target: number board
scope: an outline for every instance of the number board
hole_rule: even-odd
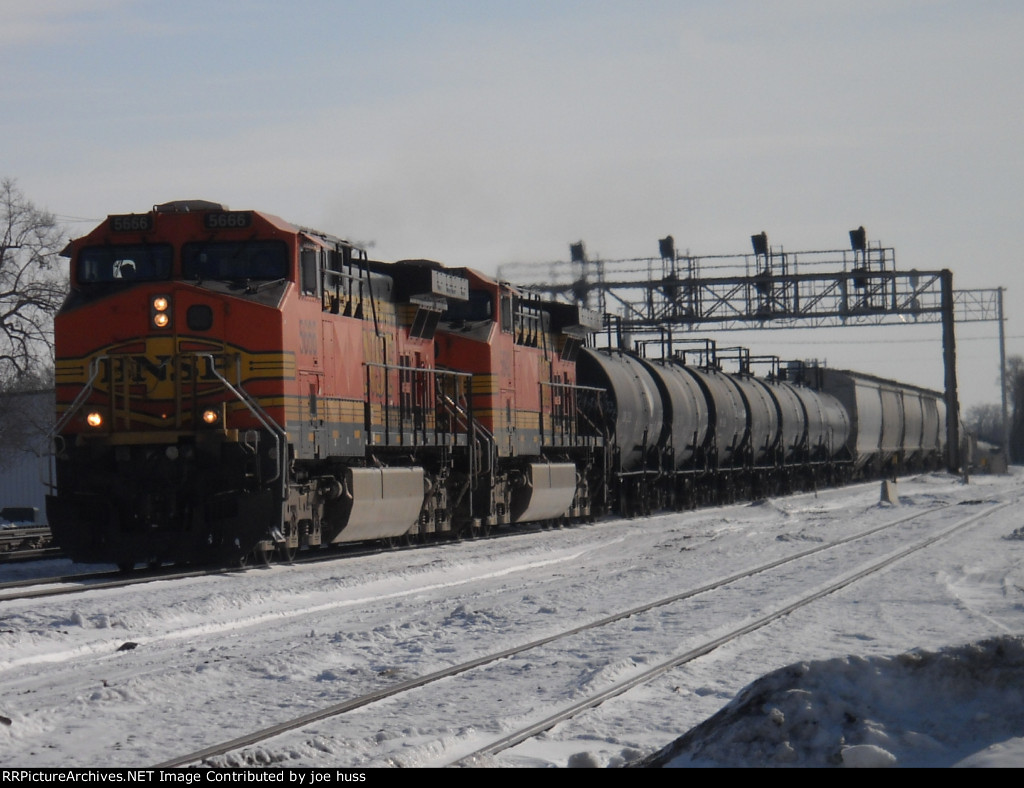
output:
[[[147,232],[153,230],[154,224],[154,219],[152,214],[145,214],[112,215],[108,217],[111,231],[116,232]]]
[[[238,229],[250,227],[253,221],[253,215],[251,211],[230,211],[226,212],[212,212],[204,214],[204,225],[206,229],[214,230],[217,229]]]

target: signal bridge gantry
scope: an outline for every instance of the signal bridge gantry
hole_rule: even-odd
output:
[[[959,469],[959,426],[955,354],[955,323],[998,321],[1000,326],[1000,357],[1005,371],[1003,330],[1002,289],[954,291],[951,270],[898,270],[893,248],[868,243],[863,227],[850,231],[851,249],[790,252],[770,246],[765,232],[751,237],[753,254],[697,256],[677,253],[671,235],[659,241],[660,256],[612,260],[588,260],[583,242],[570,245],[571,260],[542,264],[506,264],[499,269],[499,278],[532,283],[529,289],[609,314],[610,326],[621,338],[628,335],[656,335],[670,344],[674,334],[702,329],[735,330],[942,323],[950,470]],[[1004,395],[1004,426],[1008,422]]]

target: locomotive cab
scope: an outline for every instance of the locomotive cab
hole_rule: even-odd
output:
[[[48,499],[48,517],[58,540],[77,561],[112,560],[126,567],[140,561],[156,563],[168,557],[202,560],[212,555],[241,553],[278,521],[287,462],[285,434],[271,407],[283,397],[283,372],[288,366],[282,346],[283,324],[280,307],[293,280],[294,241],[285,222],[254,212],[231,212],[214,203],[187,201],[156,206],[150,213],[111,216],[93,232],[69,244],[71,290],[55,321],[58,420],[54,431],[56,490]],[[257,383],[253,370],[264,371]]]

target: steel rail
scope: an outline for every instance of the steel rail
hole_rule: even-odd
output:
[[[703,585],[625,610],[579,626],[505,649],[382,688],[239,737],[164,762],[154,767],[165,769],[186,766],[251,745],[332,717],[336,717],[371,704],[545,645],[593,629],[600,628],[641,613],[691,598],[777,567],[872,535],[938,511],[950,508],[957,504],[944,504],[910,514],[823,545],[818,545],[715,580]],[[557,723],[558,719],[549,718],[543,722],[548,727]],[[584,702],[581,707],[599,704],[603,698],[592,703]],[[481,750],[458,761],[485,753]],[[574,706],[568,717],[580,710]],[[721,644],[716,640],[709,650]],[[536,733],[523,735],[528,739]]]
[[[882,570],[914,553],[918,552],[1000,510],[1016,502],[1004,502],[958,522],[941,533],[927,538],[909,547],[897,551],[889,556],[787,605],[705,643],[672,658],[561,710],[555,714],[500,738],[485,746],[446,765],[473,765],[474,761],[510,748],[547,730],[589,708],[593,708],[638,686],[645,684],[675,668],[706,655],[725,644],[757,630],[818,600]]]

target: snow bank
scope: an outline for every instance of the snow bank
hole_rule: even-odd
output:
[[[860,767],[1024,766],[1024,637],[1007,636],[932,652],[915,650],[895,657],[849,657],[794,664],[770,673],[747,686],[729,705],[667,747],[635,765],[653,767],[763,766]]]

